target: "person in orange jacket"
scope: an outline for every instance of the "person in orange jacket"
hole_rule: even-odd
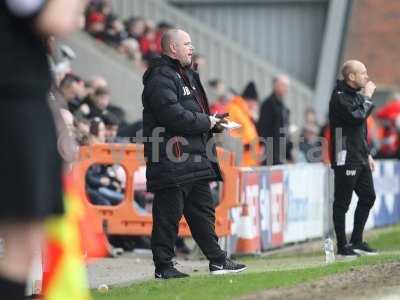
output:
[[[254,82],[249,82],[241,96],[234,96],[228,105],[227,110],[229,114],[229,119],[241,125],[241,127],[230,131],[230,136],[241,139],[243,146],[243,155],[239,166],[247,166],[251,167],[260,165],[260,156],[262,152],[259,142],[259,138],[253,117],[258,108],[258,93]]]

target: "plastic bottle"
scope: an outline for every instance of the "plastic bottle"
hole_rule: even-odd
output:
[[[324,243],[324,247],[325,255],[326,261],[325,259],[326,264],[330,264],[335,262],[334,248],[332,239],[331,238],[327,238]]]

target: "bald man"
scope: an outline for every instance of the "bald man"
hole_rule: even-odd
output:
[[[174,268],[172,260],[175,255],[174,246],[178,231],[179,219],[184,215],[194,239],[210,262],[209,269],[212,274],[221,274],[244,271],[247,267],[229,260],[218,244],[218,238],[215,232],[215,205],[212,200],[209,181],[222,181],[221,172],[216,157],[215,145],[210,144],[212,133],[216,131],[218,120],[210,114],[207,98],[197,73],[191,68],[193,48],[189,34],[181,30],[174,29],[166,31],[162,38],[163,55],[151,61],[150,65],[143,77],[144,89],[142,97],[143,107],[143,136],[149,138],[144,144],[144,152],[147,159],[146,170],[147,187],[148,191],[154,192],[153,213],[152,248],[155,271],[155,277],[160,279],[179,278],[188,276]]]
[[[334,191],[333,218],[337,241],[337,254],[346,257],[356,257],[360,255],[376,255],[377,251],[371,248],[363,240],[363,230],[376,197],[374,189],[372,174],[374,167],[374,162],[370,154],[367,142],[367,126],[366,121],[374,106],[370,100],[376,88],[374,83],[370,81],[364,64],[355,60],[351,60],[344,63],[342,70],[343,80],[339,80],[336,87],[333,91],[329,107],[329,116],[332,138],[331,151],[332,167],[334,171]],[[348,210],[351,201],[353,190],[358,195],[358,202],[354,217],[354,226],[352,236],[348,244],[345,232],[345,215]]]

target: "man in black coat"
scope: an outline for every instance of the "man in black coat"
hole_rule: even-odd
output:
[[[273,84],[273,92],[264,102],[261,107],[259,120],[257,126],[258,131],[260,138],[263,138],[266,143],[265,146],[266,159],[263,164],[266,165],[275,165],[284,163],[292,160],[291,152],[292,148],[292,144],[289,138],[289,116],[290,112],[284,103],[284,98],[287,93],[289,85],[289,80],[287,76],[280,76],[275,78]]]
[[[208,102],[198,74],[191,68],[193,48],[190,36],[182,30],[172,29],[165,33],[162,39],[163,56],[152,60],[148,69],[143,77],[144,89],[142,97],[143,107],[143,121],[144,151],[147,162],[146,176],[148,190],[154,192],[153,214],[152,249],[155,268],[155,277],[165,279],[189,276],[175,269],[172,262],[174,255],[174,244],[177,236],[180,218],[184,215],[194,239],[210,262],[210,272],[214,274],[243,271],[246,267],[229,260],[218,244],[218,238],[215,232],[215,211],[208,182],[222,180],[221,172],[217,162],[215,145],[210,142],[213,130],[220,130],[218,118],[210,116]]]
[[[342,73],[344,80],[339,80],[332,94],[329,106],[329,118],[332,138],[331,151],[332,167],[334,171],[334,191],[333,218],[337,241],[338,255],[349,257],[354,257],[361,254],[376,255],[376,250],[370,248],[367,243],[363,242],[363,230],[376,197],[374,189],[372,174],[374,163],[367,142],[367,118],[371,113],[374,106],[370,100],[377,86],[369,80],[365,65],[358,61],[350,60],[345,63],[342,68]],[[354,217],[354,227],[350,243],[347,244],[345,229],[345,216],[351,201],[353,190],[359,198]]]

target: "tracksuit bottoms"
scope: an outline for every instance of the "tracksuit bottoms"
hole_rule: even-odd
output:
[[[352,197],[353,190],[359,198],[357,205],[354,218],[354,225],[350,243],[355,244],[361,243],[363,240],[363,231],[371,209],[374,203],[376,198],[371,170],[368,164],[366,165],[354,165],[336,166],[334,169],[334,192],[333,215],[333,220],[337,241],[337,245],[339,249],[343,247],[347,244],[345,229],[345,215],[348,210]]]
[[[171,265],[174,254],[174,246],[177,236],[179,227],[178,224],[183,214],[188,224],[194,239],[208,260],[215,263],[221,263],[225,262],[226,254],[220,247],[218,243],[218,238],[215,232],[215,205],[212,197],[208,180],[201,180],[192,183],[184,184],[178,187],[163,189],[155,192],[155,196],[153,202],[153,223],[151,243],[152,247],[153,258],[156,269],[162,269]]]

